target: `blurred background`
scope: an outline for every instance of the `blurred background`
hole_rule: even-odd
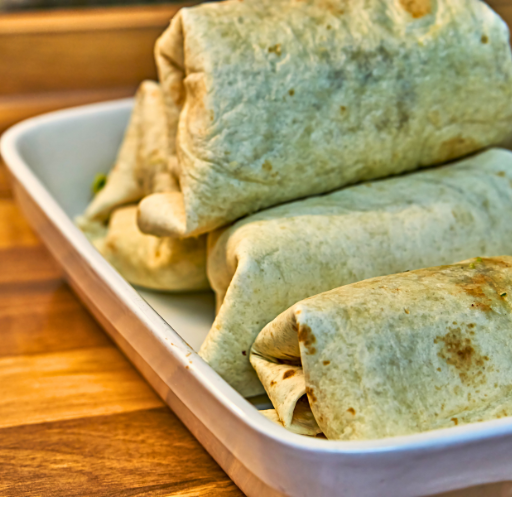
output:
[[[147,78],[157,78],[153,55],[154,43],[179,8],[199,2],[165,2],[155,0],[0,0],[0,133],[22,119],[60,108],[131,96],[140,82]]]

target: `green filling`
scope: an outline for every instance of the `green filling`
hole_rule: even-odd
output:
[[[107,176],[104,174],[100,173],[95,176],[91,187],[92,189],[93,194],[95,195],[102,189],[103,189],[106,184],[107,180]]]

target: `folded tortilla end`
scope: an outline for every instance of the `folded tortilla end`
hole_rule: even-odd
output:
[[[138,227],[143,233],[156,236],[165,237],[181,238],[187,234],[186,217],[183,197],[180,192],[174,191],[175,192],[158,193],[148,196],[140,202],[138,212],[137,219]]]

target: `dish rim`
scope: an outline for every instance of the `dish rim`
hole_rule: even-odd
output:
[[[97,103],[46,113],[21,122],[8,129],[0,138],[0,153],[14,178],[21,183],[33,200],[102,281],[108,283],[114,293],[144,325],[150,329],[160,341],[161,345],[185,367],[191,358],[194,366],[198,371],[191,372],[205,392],[257,434],[280,444],[289,449],[332,456],[355,455],[366,455],[391,452],[409,452],[428,451],[481,442],[512,435],[512,417],[498,419],[407,435],[372,440],[354,441],[328,441],[294,434],[268,420],[205,363],[187,343],[138,293],[94,248],[46,188],[22,156],[21,146],[23,138],[32,132],[62,121],[77,120],[86,116],[131,109],[134,100],[130,98]]]

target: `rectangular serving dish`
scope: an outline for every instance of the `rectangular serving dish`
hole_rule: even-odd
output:
[[[134,289],[102,258],[71,220],[83,211],[90,198],[90,185],[96,173],[108,171],[114,160],[133,105],[132,100],[119,100],[51,113],[20,123],[4,134],[1,141],[1,153],[11,172],[15,196],[26,217],[62,267],[73,289],[136,367],[240,488],[249,496],[342,496],[431,495],[476,486],[480,487],[454,494],[501,495],[510,493],[512,476],[512,417],[415,435],[360,442],[329,441],[295,435],[269,421],[258,412],[254,404],[243,398],[207,365],[196,353],[213,321],[214,307],[212,293],[166,294]]]

